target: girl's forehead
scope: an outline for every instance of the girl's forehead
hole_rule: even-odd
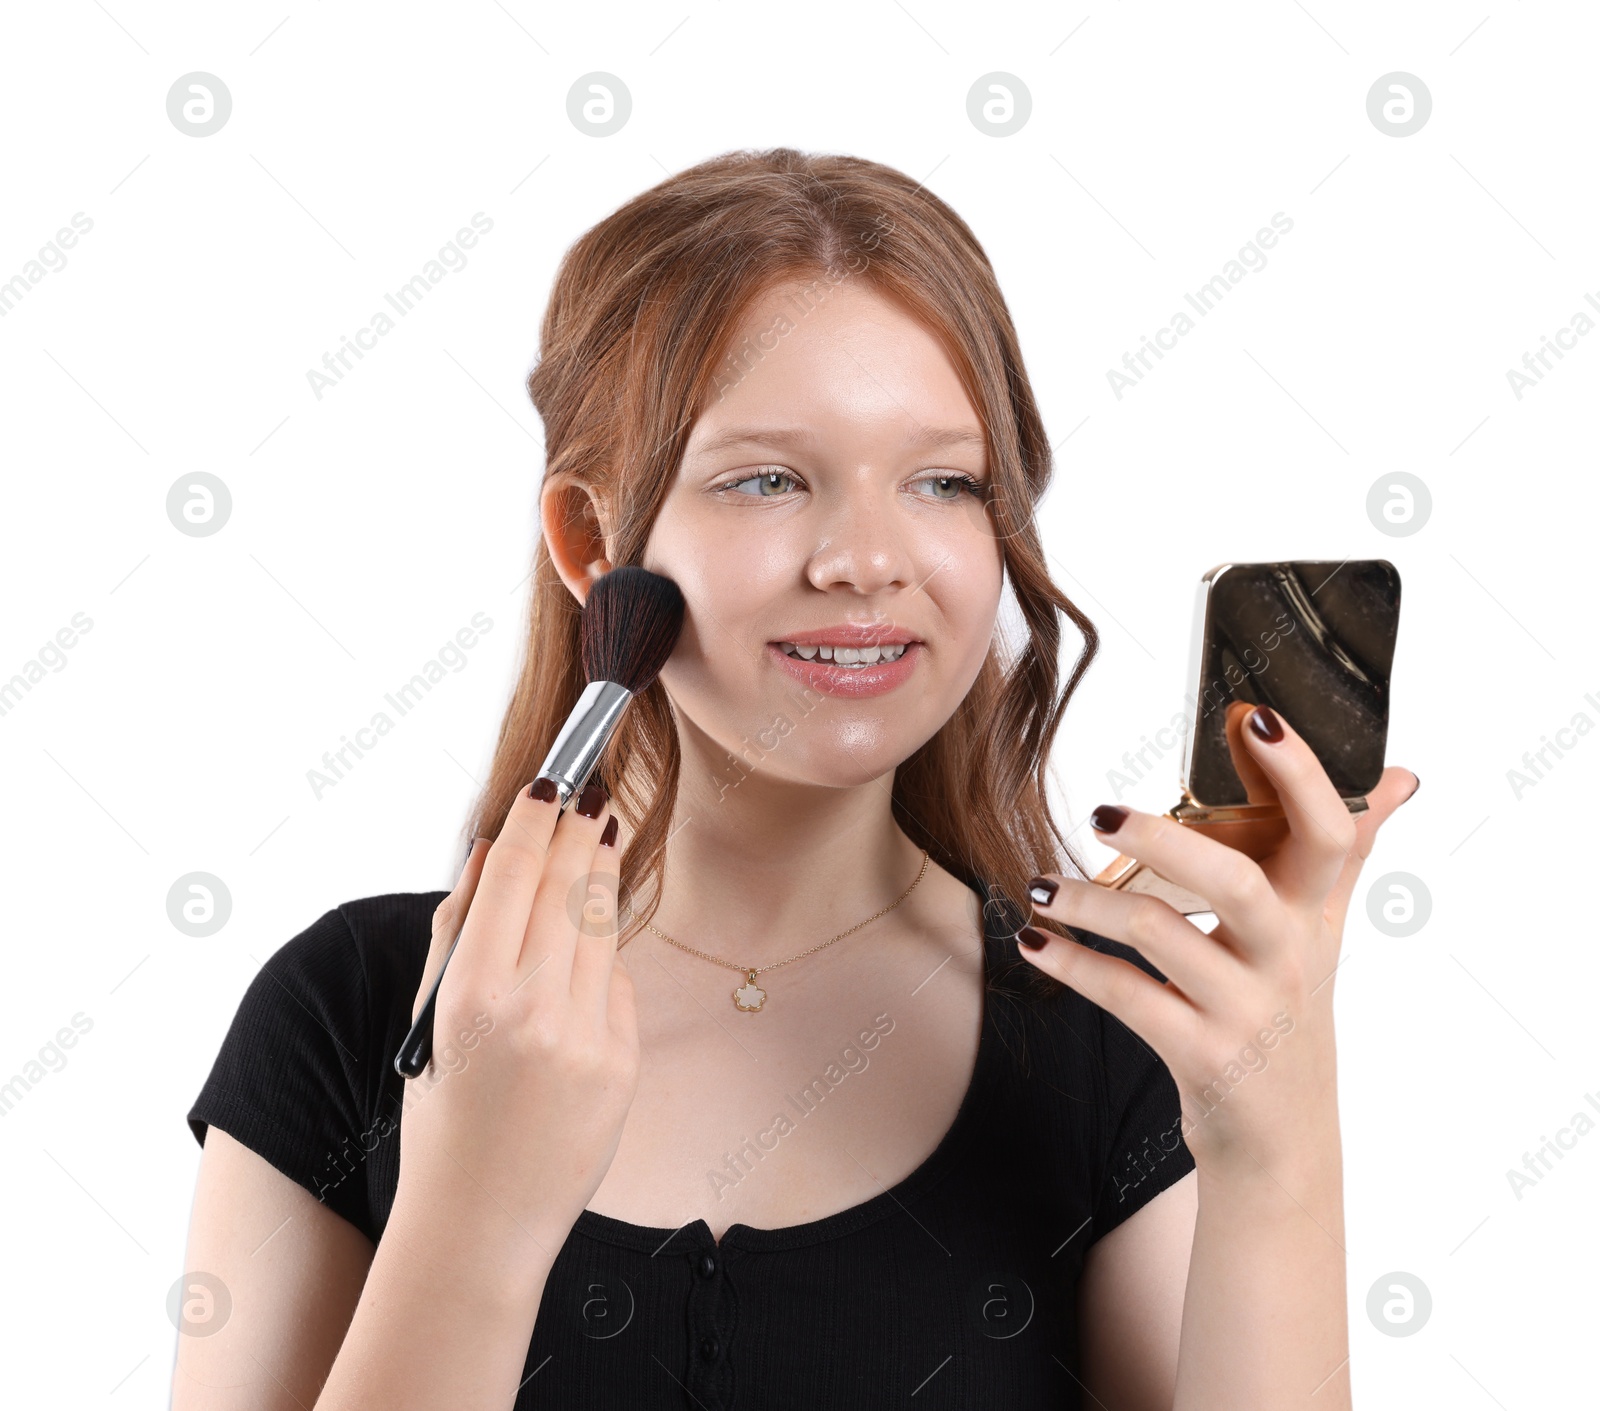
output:
[[[825,429],[826,420],[874,426],[976,426],[978,420],[962,380],[937,339],[917,322],[893,308],[867,309],[858,304],[818,310],[797,322],[768,326],[757,336],[739,337],[713,368],[701,409],[690,431],[689,443],[698,449],[747,428],[774,430],[800,437],[804,428]]]

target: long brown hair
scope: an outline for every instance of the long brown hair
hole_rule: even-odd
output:
[[[746,308],[773,285],[800,280],[820,299],[842,279],[857,278],[909,310],[940,341],[985,429],[992,488],[987,503],[1028,638],[1013,651],[998,633],[970,691],[952,717],[895,771],[891,809],[900,828],[951,874],[983,890],[1011,931],[1028,918],[1027,882],[1035,873],[1083,871],[1049,809],[1045,774],[1060,716],[1098,647],[1095,626],[1050,579],[1033,514],[1052,474],[1051,450],[993,269],[970,228],[947,204],[894,168],[864,159],[780,149],[729,152],[689,168],[637,196],[581,236],[561,262],[542,324],[539,359],[526,384],[546,429],[546,478],[553,486],[591,486],[605,512],[611,564],[637,564],[679,463],[698,409],[743,373],[760,349],[732,343]],[[559,576],[542,534],[535,550],[526,654],[468,836],[497,836],[518,790],[533,778],[585,684],[579,653],[580,606]],[[649,902],[633,916],[642,925],[659,901],[680,758],[669,700],[658,680],[633,701],[596,772],[633,836],[622,857],[622,905],[626,911],[648,882]],[[1063,615],[1077,628],[1083,646],[1060,689],[1058,659]]]

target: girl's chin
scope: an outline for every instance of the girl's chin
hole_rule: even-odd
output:
[[[766,724],[753,728],[731,721],[714,735],[711,774],[719,793],[756,775],[767,785],[850,790],[892,774],[924,741],[904,733],[905,720],[852,720],[838,716],[839,704],[817,696],[807,700],[796,699],[766,707]]]
[[[769,790],[819,790],[840,791],[872,786],[892,774],[900,761],[890,752],[884,752],[882,767],[876,768],[859,757],[836,752],[826,760],[786,758],[784,742],[780,740],[771,751],[752,739],[749,744],[729,749],[730,758],[712,774],[717,800],[726,799],[742,785],[750,792],[760,787]]]

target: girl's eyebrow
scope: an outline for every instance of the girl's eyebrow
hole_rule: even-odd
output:
[[[730,429],[717,434],[691,449],[691,454],[708,454],[735,446],[762,445],[789,447],[813,445],[817,438],[813,431],[804,427],[776,428],[747,427]],[[986,450],[986,440],[982,432],[969,427],[941,428],[917,427],[908,434],[903,443],[907,447],[915,445],[937,447],[968,446]]]

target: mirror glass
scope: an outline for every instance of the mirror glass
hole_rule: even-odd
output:
[[[1398,623],[1401,584],[1395,567],[1385,560],[1225,564],[1208,574],[1201,584],[1201,625],[1196,639],[1186,781],[1191,800],[1205,806],[1237,805],[1251,801],[1230,749],[1227,722],[1232,702],[1271,705],[1308,741],[1343,798],[1363,797],[1376,785],[1383,770],[1388,719],[1390,674]]]

